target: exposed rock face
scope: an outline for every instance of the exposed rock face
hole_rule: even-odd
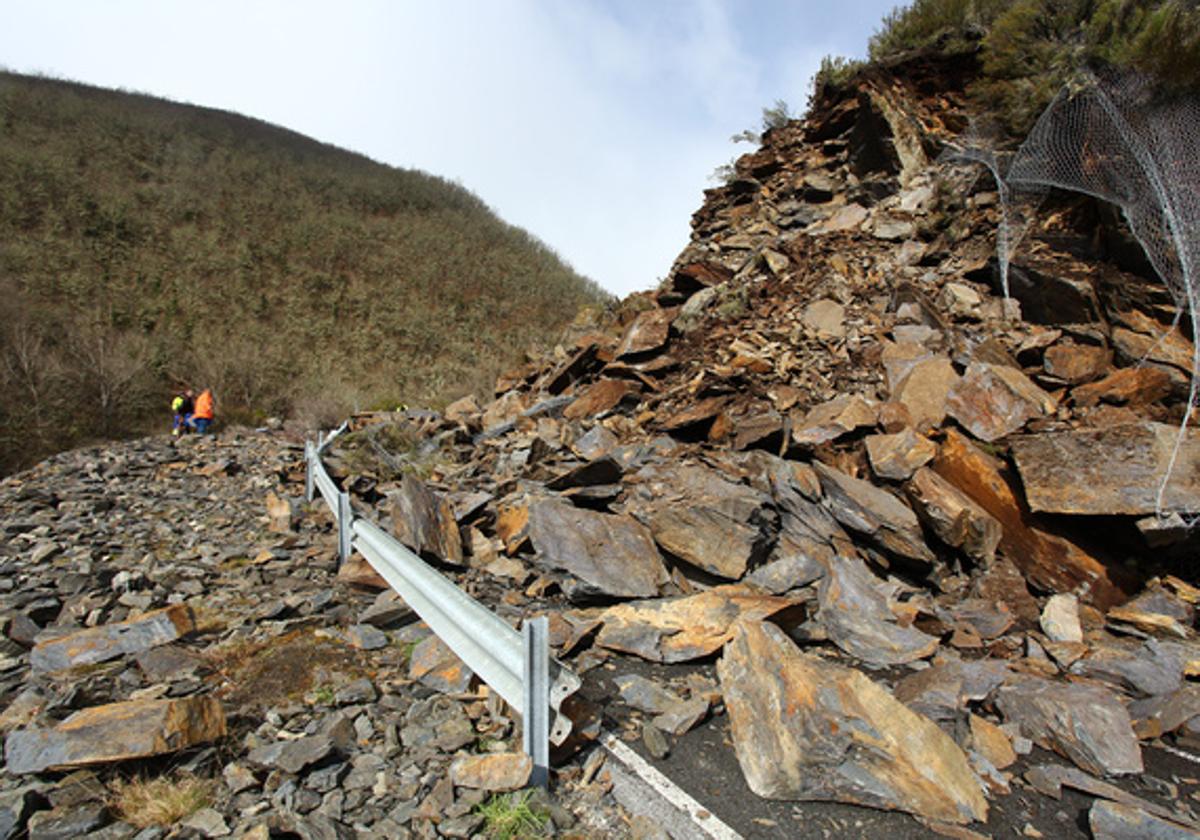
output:
[[[932,819],[955,823],[986,819],[988,808],[984,794],[961,749],[932,722],[912,712],[862,674],[801,652],[774,625],[741,621],[717,668],[730,717],[737,754],[749,786],[757,795],[775,799],[831,800],[905,811]]]

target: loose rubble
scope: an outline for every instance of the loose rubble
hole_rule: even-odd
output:
[[[903,813],[950,837],[1013,831],[1031,836],[1125,837],[1143,830],[1193,837],[1200,780],[1165,757],[1200,747],[1200,648],[1196,636],[1195,537],[1181,519],[1197,510],[1195,433],[1186,440],[1163,501],[1174,517],[1155,517],[1155,490],[1185,399],[1192,344],[1158,282],[1096,252],[1097,229],[1116,242],[1125,232],[1087,200],[1056,196],[1014,259],[1014,299],[1002,298],[993,259],[997,197],[976,173],[935,164],[936,152],[969,121],[962,96],[970,61],[919,57],[819,97],[809,118],[772,129],[693,216],[693,236],[659,288],[576,324],[558,346],[499,378],[490,399],[465,398],[439,411],[362,413],[332,445],[325,464],[356,507],[511,623],[547,614],[556,656],[584,678],[589,717],[556,764],[547,805],[556,830],[615,836],[649,830],[644,819],[624,821],[593,740],[605,726],[658,763],[677,763],[700,732],[714,733],[752,794],[734,811],[762,836],[790,836],[755,808],[786,799],[798,821],[828,801]],[[358,557],[337,569],[329,513],[303,503],[300,440],[234,432],[219,440],[156,439],[61,455],[0,484],[0,590],[5,636],[0,653],[0,716],[10,767],[0,782],[0,830],[69,818],[123,837],[96,798],[50,807],[61,780],[50,768],[86,763],[101,781],[128,769],[99,755],[31,748],[114,706],[156,710],[165,748],[222,787],[189,829],[209,836],[468,837],[481,830],[480,803],[527,780],[515,718]],[[163,709],[219,702],[227,733],[199,726],[195,738]],[[135,755],[134,745],[117,733],[110,757]],[[1065,785],[1087,805],[1056,800]]]

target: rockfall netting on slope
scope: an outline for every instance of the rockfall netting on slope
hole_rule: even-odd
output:
[[[1000,215],[996,237],[997,257],[1002,291],[1006,299],[1010,298],[1009,271],[1012,256],[1034,220],[1038,209],[1049,188],[1041,184],[1012,184],[1006,176],[1014,157],[1013,152],[999,149],[997,138],[1002,133],[997,125],[973,123],[956,142],[949,143],[937,162],[954,165],[980,165],[987,169],[995,182]]]
[[[1051,186],[1087,194],[1119,206],[1133,233],[1176,302],[1176,324],[1186,307],[1194,332],[1200,301],[1200,279],[1196,275],[1200,257],[1200,152],[1194,140],[1200,127],[1200,103],[1194,98],[1167,100],[1156,98],[1153,86],[1144,78],[1131,76],[1090,78],[1082,86],[1064,88],[1039,119],[1010,164],[1006,177],[1009,189]],[[1171,514],[1162,501],[1196,405],[1200,370],[1200,343],[1194,343],[1191,384],[1179,434],[1165,474],[1160,479],[1156,506],[1159,517]]]

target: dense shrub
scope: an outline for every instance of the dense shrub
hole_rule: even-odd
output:
[[[883,61],[916,49],[935,47],[942,50],[979,48],[984,73],[971,89],[979,104],[994,112],[1017,135],[1027,130],[1061,87],[1085,67],[1133,68],[1154,76],[1167,92],[1200,92],[1200,6],[1185,0],[950,0],[918,0],[887,15],[869,44],[872,61]]]

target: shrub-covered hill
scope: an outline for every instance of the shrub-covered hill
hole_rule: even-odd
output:
[[[0,382],[0,472],[86,438],[121,435],[164,421],[170,388],[182,382],[213,386],[227,416],[323,411],[329,413],[392,401],[436,402],[491,382],[497,369],[564,327],[584,305],[602,302],[606,295],[535,238],[499,219],[468,190],[424,172],[392,168],[272,125],[225,112],[52,80],[0,73]]]
[[[1153,79],[1160,95],[1200,94],[1200,8],[1194,0],[913,0],[887,15],[869,43],[870,63],[877,67],[903,59],[915,50],[977,54],[981,68],[968,89],[976,111],[987,113],[1016,136],[1022,136],[1063,85],[1077,79],[1081,69],[1135,71]],[[818,78],[818,93],[827,84],[839,85],[862,65],[829,56]]]

